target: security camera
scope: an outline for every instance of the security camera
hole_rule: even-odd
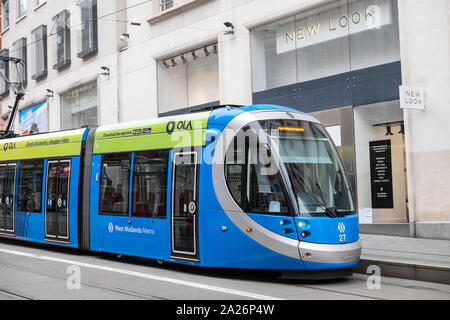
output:
[[[225,22],[224,24],[226,27],[232,29],[223,33],[225,34],[223,35],[233,35],[234,33],[234,25],[230,22],[226,21],[228,22]]]
[[[100,68],[105,72],[103,72],[100,74],[104,76],[109,76],[110,74],[110,70],[109,68],[105,66],[101,66]]]
[[[123,33],[120,37],[119,39],[124,42],[128,40],[129,38],[129,34],[127,33]]]

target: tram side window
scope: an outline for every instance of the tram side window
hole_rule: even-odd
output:
[[[131,153],[120,153],[118,154],[112,154],[102,155],[101,168],[99,208],[100,214],[122,216],[128,216],[130,172],[131,158]]]
[[[270,162],[265,159],[261,159],[261,155],[260,148],[265,148],[265,146],[258,145],[252,146],[248,139],[241,136],[232,143],[226,155],[225,172],[226,183],[234,199],[244,212],[274,215],[288,215],[289,207],[285,193],[280,173],[277,168],[263,165]]]
[[[42,212],[42,194],[43,180],[44,160],[21,160],[19,167],[19,177],[17,203],[18,211],[38,213]]]
[[[134,157],[133,174],[132,199],[132,216],[136,217],[157,218],[166,218],[166,212],[167,186],[168,162],[169,150],[152,150],[154,151],[136,152]]]

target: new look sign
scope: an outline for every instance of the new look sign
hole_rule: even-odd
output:
[[[400,107],[404,109],[413,109],[424,110],[425,108],[425,101],[424,90],[421,88],[417,88],[406,86],[400,86]]]

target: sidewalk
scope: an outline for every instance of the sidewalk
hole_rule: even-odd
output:
[[[371,265],[377,265],[380,267],[382,276],[393,277],[448,284],[450,284],[450,241],[413,238],[365,234],[360,234],[362,245],[361,263],[355,268],[353,272],[367,274],[367,268]]]

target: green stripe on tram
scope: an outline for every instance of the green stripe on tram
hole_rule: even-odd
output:
[[[201,146],[206,145],[206,129],[211,112],[203,112],[193,114],[168,117],[130,123],[125,123],[100,127],[96,131],[94,147],[94,154],[121,152],[144,150],[177,148],[178,147]]]
[[[31,159],[73,156],[79,156],[81,152],[82,140],[85,129],[81,129],[68,132],[62,132],[45,134],[33,136],[27,136],[3,140],[0,140],[0,161],[5,161]]]

